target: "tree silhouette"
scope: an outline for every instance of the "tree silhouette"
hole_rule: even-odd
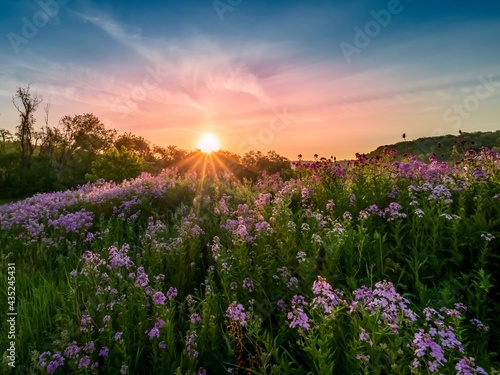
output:
[[[20,123],[16,128],[17,130],[16,135],[20,143],[21,151],[21,156],[20,165],[22,169],[29,169],[30,165],[30,160],[36,147],[36,143],[33,138],[34,132],[34,125],[36,120],[34,114],[38,106],[43,100],[43,98],[37,94],[32,94],[30,91],[30,84],[25,87],[19,87],[13,96],[12,101],[16,109],[18,110],[20,118]]]

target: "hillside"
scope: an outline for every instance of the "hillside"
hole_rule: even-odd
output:
[[[456,162],[460,160],[464,152],[470,149],[478,150],[482,147],[486,147],[500,151],[500,130],[493,132],[478,132],[468,133],[462,132],[458,135],[449,135],[419,138],[415,140],[399,142],[391,145],[380,146],[375,150],[369,153],[368,156],[380,155],[385,147],[393,148],[398,151],[396,157],[398,159],[402,159],[405,155],[412,154],[422,161],[427,161],[429,157],[434,154],[440,161],[451,161]]]

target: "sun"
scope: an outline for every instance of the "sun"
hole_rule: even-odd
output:
[[[219,150],[220,148],[220,144],[217,138],[211,134],[206,134],[198,141],[197,146],[203,153],[207,153],[208,154]]]

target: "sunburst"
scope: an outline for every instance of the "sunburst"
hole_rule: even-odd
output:
[[[214,135],[210,134],[205,134],[198,142],[197,147],[204,153],[209,154],[220,150],[220,143],[219,141]]]

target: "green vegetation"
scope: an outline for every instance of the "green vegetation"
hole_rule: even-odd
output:
[[[120,184],[97,181],[74,190],[40,195],[0,207],[0,249],[1,311],[16,311],[15,340],[15,370],[7,353],[9,324],[0,325],[1,372],[21,374],[220,374],[228,372],[235,374],[499,374],[500,252],[500,154],[485,149],[476,155],[468,155],[459,166],[434,161],[428,165],[413,158],[394,163],[394,153],[388,150],[378,158],[359,157],[346,168],[327,159],[296,168],[294,178],[285,182],[279,175],[263,174],[254,182],[224,177],[225,170],[207,175],[166,170],[156,176],[145,174]],[[8,300],[7,290],[14,285],[17,296]]]

